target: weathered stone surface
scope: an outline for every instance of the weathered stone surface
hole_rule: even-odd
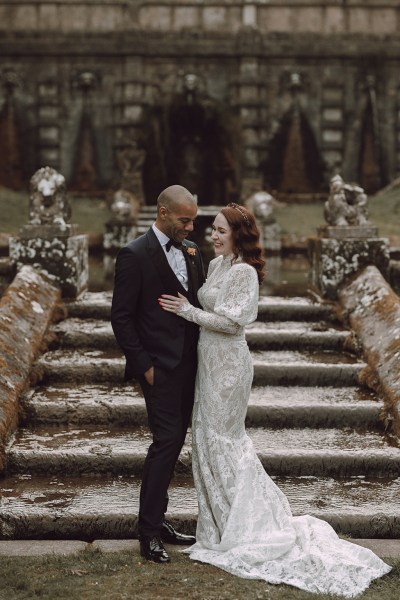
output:
[[[55,237],[51,239],[47,239],[40,237],[22,238],[10,238],[10,257],[16,262],[18,270],[24,265],[31,265],[45,271],[61,289],[63,296],[73,298],[77,296],[87,287],[88,279],[88,239],[86,235],[74,235],[70,237]]]
[[[322,237],[344,240],[355,239],[367,239],[374,238],[378,237],[378,227],[371,225],[365,226],[324,226],[318,229],[318,234]]]
[[[352,542],[369,549],[379,556],[383,558],[387,558],[400,559],[400,539],[351,539]]]
[[[29,266],[25,266],[20,271],[5,293],[0,302],[0,472],[5,468],[5,445],[17,424],[18,416],[18,400],[27,383],[32,364],[38,353],[47,329],[50,323],[56,305],[59,300],[59,291],[42,275]]]
[[[52,224],[51,226],[39,224],[27,224],[20,229],[19,238],[28,240],[39,237],[46,240],[52,240],[55,238],[65,238],[79,234],[78,233],[78,225],[74,224],[65,223],[62,225],[56,225]]]
[[[105,539],[113,540],[108,548],[113,547],[116,540],[130,538],[135,535],[139,500],[139,480],[131,477],[88,478],[76,477],[70,478],[53,476],[37,480],[24,478],[10,478],[6,485],[0,481],[1,494],[8,500],[7,505],[0,508],[0,537],[4,540],[12,538],[25,540],[43,538],[47,536],[60,539],[85,540],[97,540],[107,547]],[[368,479],[356,477],[338,481],[331,478],[301,477],[288,478],[278,477],[273,480],[287,496],[294,515],[311,514],[327,521],[336,527],[338,531],[361,538],[399,538],[400,526],[400,514],[398,503],[400,479],[394,478],[388,486],[386,480]],[[197,515],[197,501],[192,479],[178,478],[171,482],[168,518],[183,532],[194,533]]]
[[[87,543],[82,541],[72,540],[9,540],[7,541],[0,541],[0,556],[42,556],[47,554],[66,555],[74,554],[87,548]]]
[[[259,141],[246,140],[234,153],[245,178],[256,176],[265,179],[264,164],[274,134],[290,104],[290,91],[282,85],[288,71],[296,66],[299,57],[304,86],[301,97],[302,108],[314,132],[326,174],[339,167],[352,181],[360,178],[359,159],[362,144],[360,124],[365,119],[368,94],[365,79],[376,72],[375,64],[382,65],[375,89],[382,128],[386,133],[380,141],[385,167],[380,175],[382,186],[397,175],[396,139],[399,131],[397,107],[399,56],[399,37],[396,31],[399,9],[395,0],[383,0],[378,3],[344,3],[337,0],[322,0],[307,4],[298,0],[216,1],[159,0],[154,2],[83,0],[71,4],[71,0],[22,0],[12,3],[3,0],[0,4],[0,29],[4,34],[0,41],[1,71],[14,67],[24,85],[16,91],[15,98],[19,129],[26,132],[21,143],[24,150],[24,173],[29,173],[37,163],[64,167],[67,181],[74,181],[74,148],[79,137],[82,103],[78,98],[73,74],[93,69],[93,55],[106,57],[96,69],[101,85],[91,94],[90,111],[95,133],[93,152],[99,163],[99,174],[106,190],[114,182],[117,148],[133,140],[146,139],[150,131],[163,130],[162,120],[149,118],[149,113],[172,105],[181,92],[183,68],[195,69],[201,83],[201,107],[215,105],[225,116],[237,108],[240,118],[226,133],[239,139],[242,127],[251,123],[259,133]],[[255,95],[243,85],[231,86],[241,72],[243,59],[255,60]],[[116,91],[145,73],[149,83],[147,92],[129,97]],[[157,151],[150,160],[147,178],[157,177],[156,164],[169,161],[172,156],[159,157]],[[52,102],[41,90],[50,79],[56,90]],[[337,110],[337,118],[332,122],[321,117],[326,109]],[[146,189],[147,202],[154,202],[154,195]],[[65,85],[66,69],[71,75],[71,85]],[[330,106],[327,98],[336,92],[336,101]],[[189,57],[186,67],[182,66],[182,56]]]
[[[54,538],[91,541],[106,538],[111,540],[109,549],[117,547],[116,539],[126,540],[136,533],[140,481],[132,475],[141,473],[151,434],[143,426],[146,422],[145,404],[138,387],[122,383],[123,362],[112,347],[107,324],[90,321],[82,328],[76,318],[86,316],[109,319],[110,293],[88,294],[69,304],[72,327],[56,326],[57,332],[106,334],[101,352],[84,335],[80,351],[50,351],[38,361],[56,385],[40,385],[25,396],[25,430],[19,431],[9,448],[10,472],[0,484],[0,539],[33,539]],[[295,352],[285,348],[273,353],[270,348],[267,352],[256,352],[256,377],[262,376],[264,386],[252,390],[247,418],[248,432],[265,467],[288,498],[294,514],[313,514],[331,523],[338,531],[360,537],[399,537],[400,515],[397,501],[400,483],[398,476],[400,452],[386,435],[379,419],[381,404],[370,391],[347,385],[365,365],[357,364],[351,349],[342,356],[332,351]],[[334,322],[333,303],[318,304],[305,299],[264,298],[260,302],[260,312],[266,322],[254,324],[248,332],[262,348],[262,335],[268,343],[281,332],[285,333],[284,342],[297,346],[292,338],[294,332],[305,338],[298,344],[310,347],[327,327],[320,319],[330,319],[328,330],[338,342],[339,324]],[[197,505],[190,468],[190,433],[177,467],[177,477],[172,481],[168,517],[182,531],[192,533],[195,529]],[[104,378],[103,384],[90,384],[90,379]],[[298,387],[289,387],[294,378],[299,382]],[[283,385],[271,387],[274,378]],[[329,379],[336,387],[324,387]]]
[[[312,427],[316,428],[351,427],[379,429],[380,415],[383,403],[377,400],[373,391],[356,387],[345,387],[263,386],[252,389],[247,409],[246,426],[251,427],[289,428]],[[122,385],[95,385],[39,387],[23,399],[23,424],[31,427],[39,425],[100,425],[104,427],[118,427],[147,426],[148,422],[144,399],[139,386],[131,384]]]
[[[91,546],[93,549],[97,549],[103,552],[109,552],[134,551],[139,551],[139,544],[138,540],[129,539],[125,540],[105,540],[100,539],[92,542]]]
[[[388,278],[390,257],[388,240],[383,238],[365,239],[355,239],[309,238],[308,242],[311,267],[310,278],[312,286],[325,297],[333,300],[337,299],[339,288],[351,277],[367,265],[375,265],[382,273],[384,277]]]
[[[400,416],[399,412],[400,400],[400,299],[383,277],[376,267],[370,266],[363,270],[361,274],[349,284],[340,291],[339,299],[350,321],[351,327],[357,334],[363,347],[368,364],[377,379],[376,386],[383,396],[385,403],[385,414],[388,425],[392,424],[395,432],[400,435]]]
[[[345,428],[266,428],[248,428],[247,432],[265,469],[270,475],[339,477],[364,476],[386,478],[397,477],[400,469],[400,448],[392,447],[381,431],[365,432],[364,428],[351,430]],[[61,475],[100,476],[106,474],[140,476],[143,471],[146,454],[152,438],[148,429],[132,426],[128,429],[87,426],[65,427],[42,425],[19,432],[8,454],[8,475],[29,473],[38,476]],[[189,431],[175,469],[176,476],[191,476],[191,432]]]
[[[112,220],[105,224],[105,232],[103,238],[103,248],[108,251],[112,250],[117,251],[135,238],[137,233],[137,228],[133,219],[131,221],[126,223],[120,223],[115,220]]]

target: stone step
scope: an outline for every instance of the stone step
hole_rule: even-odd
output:
[[[370,391],[354,387],[335,388],[331,387],[302,387],[264,386],[253,388],[249,401],[246,423],[247,427],[344,427],[366,427],[376,428],[380,426],[380,414],[384,404]],[[136,384],[114,385],[80,385],[39,387],[31,391],[24,401],[24,411],[23,423],[31,425],[38,424],[85,424],[134,426],[147,424],[147,414],[140,387]]]
[[[274,296],[261,296],[258,309],[258,320],[263,321],[277,321],[281,320],[286,321],[330,321],[334,322],[338,320],[335,310],[335,305],[327,302],[323,303],[315,302],[310,299],[303,297],[294,297],[290,298]]]
[[[71,301],[66,301],[65,304],[66,305],[69,317],[76,317],[84,319],[88,318],[99,319],[110,319],[111,310],[112,292],[110,291],[105,291],[103,292],[85,292],[80,295],[78,299]]]
[[[277,296],[273,297],[261,296],[259,302],[258,321],[323,321],[334,322],[338,320],[334,309],[334,305],[330,303],[319,303],[303,297],[286,298]],[[110,319],[112,292],[85,292],[75,301],[66,302],[69,317],[104,319]]]
[[[278,327],[275,322],[270,323],[256,322],[246,329],[246,338],[250,348],[259,349],[266,349],[317,348],[335,350],[340,350],[344,347],[348,348],[351,335],[348,331],[340,331],[329,326],[325,323],[309,323],[281,322]],[[51,348],[118,348],[109,320],[69,318],[53,327],[53,331],[57,334],[57,338],[52,344]]]
[[[257,321],[246,328],[246,338],[251,348],[256,349],[280,350],[293,349],[319,348],[329,350],[349,350],[354,347],[353,336],[350,331],[345,331],[332,326],[332,323],[328,323],[323,321],[309,322],[305,321]]]
[[[201,217],[206,216],[215,217],[221,209],[221,205],[198,205],[197,217]],[[139,218],[151,216],[154,220],[156,218],[157,210],[155,205],[142,205],[140,209]]]
[[[328,386],[333,385],[352,386],[357,385],[359,372],[366,366],[361,362],[357,362],[357,358],[348,353],[324,352],[257,351],[252,353],[254,368],[254,385],[285,385]],[[63,350],[59,349],[45,353],[36,363],[36,370],[38,378],[44,383],[111,383],[122,382],[125,362],[117,350]]]
[[[393,442],[378,431],[367,431],[363,429],[327,429],[249,428],[247,432],[263,465],[270,475],[290,476],[345,477],[351,476],[386,477],[398,476],[400,472],[400,448],[392,446]],[[140,475],[151,439],[151,435],[147,428],[118,429],[89,427],[54,427],[48,425],[18,431],[14,442],[6,452],[9,473],[44,474],[66,474],[70,475],[112,473],[116,475]],[[189,476],[191,470],[191,432],[189,432],[177,464],[176,474]]]
[[[28,478],[24,476],[9,477],[0,482],[0,539],[78,539],[83,540],[132,538],[136,533],[140,481],[131,477],[64,477],[50,476],[39,478]],[[342,479],[303,477],[272,478],[287,496],[294,515],[309,514],[328,521],[339,533],[361,538],[400,538],[400,509],[398,501],[400,494],[400,479],[378,479],[354,478]],[[170,488],[170,497],[168,516],[179,529],[194,534],[197,515],[197,505],[193,482],[189,479],[174,479]]]

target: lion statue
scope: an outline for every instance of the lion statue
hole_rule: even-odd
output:
[[[64,176],[51,167],[46,166],[35,172],[30,181],[29,223],[36,225],[57,225],[64,226],[69,220],[71,215],[71,211],[66,192],[66,185]]]

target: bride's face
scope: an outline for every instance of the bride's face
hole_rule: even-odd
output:
[[[213,242],[216,256],[222,255],[225,257],[229,255],[233,252],[232,231],[226,219],[222,213],[218,213],[213,222],[212,227],[212,231],[211,238]]]

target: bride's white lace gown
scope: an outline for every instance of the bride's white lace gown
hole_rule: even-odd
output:
[[[257,275],[254,268],[240,261],[231,266],[231,257],[218,257],[210,263],[207,281],[199,291],[199,298],[204,310],[193,307],[186,302],[179,315],[201,326],[198,354],[199,360],[193,421],[193,471],[199,506],[196,543],[187,551],[192,559],[212,564],[241,577],[259,579],[275,584],[286,583],[311,592],[338,594],[351,598],[361,593],[371,581],[390,571],[390,567],[369,550],[340,539],[329,524],[312,516],[293,517],[286,497],[265,472],[246,433],[244,424],[253,375],[253,365],[244,334],[244,326],[256,320],[259,292]]]

